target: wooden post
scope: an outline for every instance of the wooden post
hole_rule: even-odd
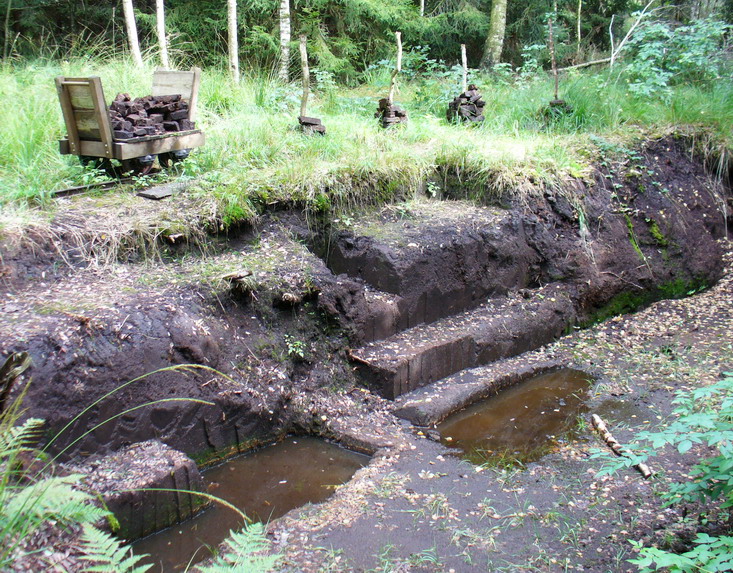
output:
[[[554,100],[557,101],[558,99],[559,83],[559,79],[557,67],[556,63],[554,42],[553,33],[553,21],[552,17],[548,19],[549,35],[549,45],[551,56],[551,60],[552,70],[554,78]]]
[[[467,78],[468,72],[467,59],[466,48],[465,44],[461,44],[462,71],[462,93],[465,93],[467,90]]]
[[[300,117],[306,117],[307,105],[309,94],[310,79],[308,62],[307,47],[307,39],[305,35],[300,35],[300,51],[302,74],[302,93],[300,113]]]
[[[170,67],[167,44],[167,39],[165,29],[165,15],[164,0],[156,0],[156,26],[160,53],[161,63],[164,68],[169,69]]]
[[[392,73],[388,98],[388,104],[391,105],[393,104],[394,95],[396,84],[396,76],[400,73],[401,69],[402,61],[402,53],[401,32],[397,31],[395,34],[397,46],[397,58],[395,70]]]
[[[576,23],[576,37],[577,41],[576,48],[576,62],[577,64],[580,58],[581,46],[581,20],[582,0],[578,0],[577,12]]]

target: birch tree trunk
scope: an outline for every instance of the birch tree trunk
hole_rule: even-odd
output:
[[[126,25],[126,29],[130,46],[131,53],[135,64],[139,67],[143,67],[143,63],[134,15],[132,0],[122,0],[123,10]]]
[[[236,0],[227,0],[228,13],[228,42],[229,62],[230,72],[235,83],[239,83],[240,78],[239,61],[239,52],[237,30],[237,5]]]
[[[170,65],[168,53],[167,39],[165,29],[165,15],[164,0],[156,0],[156,17],[157,31],[161,62],[162,66],[167,69],[170,69]]]
[[[289,0],[281,0],[279,11],[280,35],[280,67],[278,76],[282,81],[287,83],[289,79],[290,44],[291,36],[290,4]]]
[[[6,61],[9,56],[10,36],[10,21],[12,5],[12,0],[8,0],[5,18],[4,27],[4,34],[5,32],[3,55],[3,61]]]
[[[480,63],[480,67],[484,69],[488,69],[499,63],[503,47],[506,27],[506,22],[507,0],[493,0],[491,10],[489,31]]]

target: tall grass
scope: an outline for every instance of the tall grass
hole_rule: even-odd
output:
[[[729,149],[733,130],[733,81],[722,80],[712,87],[686,86],[675,89],[670,103],[631,97],[621,76],[608,73],[578,73],[562,78],[559,95],[571,105],[570,112],[549,119],[542,111],[552,97],[552,81],[544,75],[516,82],[475,76],[486,101],[485,122],[476,128],[448,124],[443,116],[448,94],[456,95],[460,88],[452,78],[420,78],[401,84],[397,100],[410,111],[409,125],[387,131],[378,128],[373,116],[378,98],[385,96],[385,88],[367,85],[315,94],[308,113],[322,118],[329,132],[325,138],[304,136],[296,129],[300,89],[298,85],[282,85],[269,73],[249,73],[235,86],[223,70],[206,69],[201,84],[199,126],[205,130],[208,142],[171,176],[197,177],[199,195],[214,201],[214,208],[225,225],[253,217],[265,205],[277,202],[301,202],[316,208],[387,200],[398,192],[416,187],[436,166],[458,169],[497,189],[521,182],[528,173],[539,179],[582,173],[587,166],[587,134],[631,134],[642,128],[662,128],[691,125],[709,130]],[[140,72],[125,60],[78,58],[66,61],[41,61],[0,71],[0,96],[18,106],[0,106],[0,123],[5,129],[0,144],[0,204],[29,202],[44,205],[49,191],[85,182],[93,175],[78,164],[76,158],[59,156],[56,141],[65,133],[53,81],[54,75],[100,75],[108,101],[119,91],[136,96],[149,94],[153,64]]]

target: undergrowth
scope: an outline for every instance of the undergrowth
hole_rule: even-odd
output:
[[[603,134],[625,141],[648,129],[660,134],[684,125],[711,134],[705,141],[720,154],[730,149],[733,130],[733,82],[726,76],[713,83],[671,85],[664,99],[630,95],[622,70],[564,74],[560,86],[561,97],[569,103],[568,112],[550,118],[540,111],[552,97],[552,82],[541,70],[529,75],[510,72],[488,76],[471,73],[487,101],[484,124],[473,127],[450,124],[444,118],[448,98],[461,91],[454,72],[437,64],[427,73],[416,73],[398,87],[397,102],[409,110],[409,124],[383,131],[373,117],[377,100],[385,95],[380,80],[388,61],[370,72],[375,83],[340,89],[326,71],[316,76],[316,89],[308,114],[320,117],[329,131],[325,137],[304,136],[296,129],[300,88],[297,84],[283,85],[267,73],[246,73],[241,83],[235,86],[222,70],[205,69],[201,86],[199,126],[206,132],[207,143],[167,175],[173,179],[196,179],[190,195],[199,202],[197,209],[221,229],[254,219],[268,206],[295,203],[316,212],[387,202],[413,194],[435,170],[453,173],[479,190],[477,201],[502,193],[523,194],[530,188],[588,174],[591,161],[589,134]],[[0,142],[0,202],[6,211],[0,218],[0,232],[10,233],[23,209],[30,207],[52,208],[50,191],[96,180],[99,174],[80,165],[73,156],[60,156],[57,141],[65,132],[53,81],[54,76],[101,76],[107,101],[121,91],[136,96],[149,94],[153,63],[141,72],[121,59],[94,61],[84,57],[61,61],[34,61],[0,70],[0,93],[18,105],[0,107],[0,121],[5,133]]]
[[[37,447],[44,430],[44,420],[33,418],[23,420],[21,405],[25,390],[21,391],[11,402],[8,398],[14,382],[31,363],[27,353],[18,353],[10,356],[0,368],[0,571],[24,569],[30,564],[35,570],[57,569],[60,565],[40,550],[47,549],[48,539],[55,540],[54,550],[61,551],[66,544],[76,545],[79,549],[71,552],[81,561],[88,563],[83,570],[113,573],[143,573],[153,566],[139,564],[143,556],[136,555],[117,537],[99,528],[105,521],[113,532],[120,526],[112,513],[100,501],[98,496],[79,487],[83,476],[78,474],[56,475],[53,457]],[[246,571],[252,573],[270,571],[280,556],[269,554],[269,544],[261,524],[250,524],[227,537],[225,550],[210,565],[198,568],[205,573],[217,571]],[[53,438],[48,440],[44,449],[48,447],[90,408],[121,389],[147,377],[143,375],[126,383],[101,398],[81,412]],[[186,492],[219,502],[246,516],[225,501],[201,492]],[[185,371],[189,366],[169,368]]]
[[[726,373],[725,378],[716,384],[691,390],[678,392],[673,402],[676,406],[670,422],[655,430],[642,431],[637,434],[631,447],[634,454],[626,458],[608,459],[608,455],[596,454],[608,460],[600,474],[612,473],[621,468],[645,462],[665,447],[673,447],[682,455],[695,448],[707,448],[702,459],[692,469],[689,478],[683,482],[674,482],[662,494],[665,506],[701,502],[704,508],[701,515],[691,514],[685,518],[698,532],[688,549],[677,553],[653,546],[645,546],[640,542],[632,541],[632,545],[639,551],[639,556],[629,561],[639,566],[641,573],[648,573],[661,570],[680,573],[703,571],[708,572],[730,571],[733,566],[733,536],[717,533],[711,534],[698,528],[698,524],[706,522],[706,514],[712,512],[715,504],[726,511],[733,507],[733,373]]]

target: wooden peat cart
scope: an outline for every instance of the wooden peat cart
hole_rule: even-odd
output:
[[[202,130],[173,131],[162,134],[120,139],[115,139],[100,78],[94,76],[81,78],[56,77],[56,84],[68,136],[59,141],[61,154],[78,155],[83,164],[94,163],[111,173],[116,172],[111,160],[118,160],[122,166],[122,172],[146,173],[150,169],[157,155],[161,167],[165,167],[187,156],[189,151],[204,144],[205,138]],[[200,69],[195,68],[190,71],[155,70],[153,78],[152,95],[156,97],[180,94],[182,99],[188,101],[189,121],[195,121],[198,90],[200,82]]]

